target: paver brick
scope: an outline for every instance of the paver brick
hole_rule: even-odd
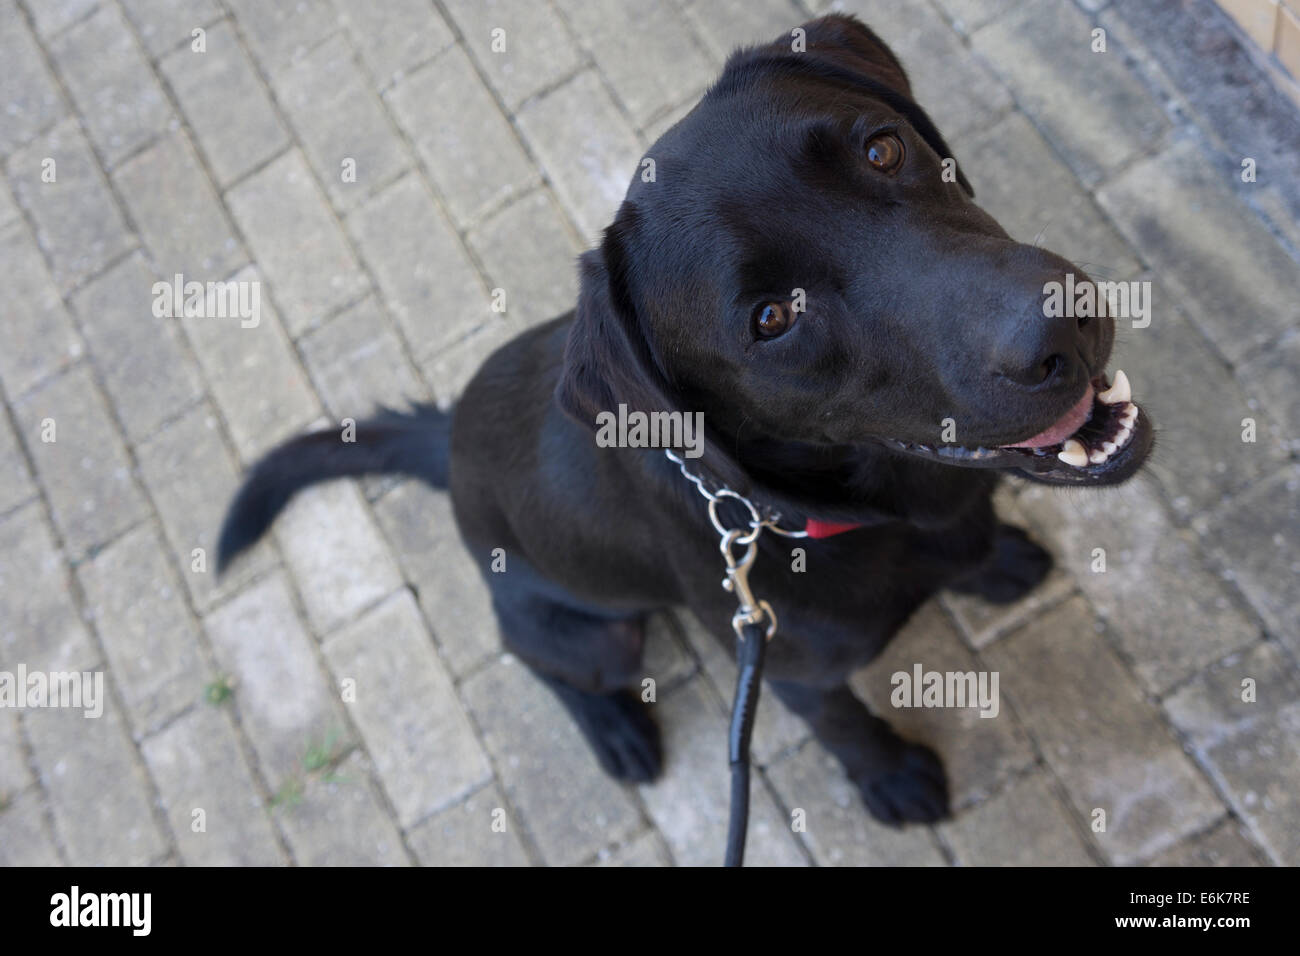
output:
[[[1230,867],[1257,866],[1261,864],[1261,856],[1244,826],[1234,820],[1228,820],[1211,830],[1191,838],[1163,853],[1150,862],[1149,866],[1170,867]]]
[[[0,331],[6,344],[0,351],[0,375],[11,398],[19,396],[37,382],[64,369],[84,352],[84,346],[60,297],[59,292],[24,224],[20,220],[0,230],[0,281],[6,290],[6,308],[0,311]]]
[[[235,14],[247,43],[266,73],[273,76],[285,70],[339,28],[338,14],[331,0],[295,0],[291,3],[266,2],[262,0],[226,0]]]
[[[50,2],[30,4],[29,7],[36,31],[41,37],[49,38],[87,14],[96,5],[94,0],[50,0]]]
[[[422,158],[430,176],[459,225],[465,226],[538,179],[505,117],[501,114],[461,47],[453,46],[385,92],[385,99]]]
[[[656,831],[650,830],[634,838],[613,850],[601,850],[594,865],[605,867],[651,867],[670,866],[672,861],[662,839]]]
[[[7,25],[0,35],[0,61],[5,62],[5,69],[0,72],[0,103],[5,104],[5,122],[0,125],[0,155],[7,155],[24,144],[67,112],[67,107],[37,45],[13,0],[1,0],[0,5],[0,21]]]
[[[131,464],[99,391],[86,367],[82,364],[30,392],[14,406],[15,417],[51,506],[54,520],[72,557],[79,557],[93,547],[101,545],[143,516],[147,507],[133,476]]]
[[[437,657],[410,593],[404,589],[325,642],[325,651],[337,682],[355,681],[355,699],[347,704],[375,763],[377,773],[404,826],[410,826],[453,803],[488,781],[492,773],[447,672]]]
[[[170,106],[117,4],[101,4],[93,14],[62,33],[49,44],[50,53],[77,106],[90,138],[108,167],[112,168],[119,160],[147,142],[165,127],[172,115]]]
[[[78,567],[78,575],[86,594],[88,607],[136,737],[143,736],[201,697],[206,669],[198,654],[198,629],[185,606],[183,592],[159,534],[150,524],[144,524],[127,533]]]
[[[153,57],[158,57],[172,50],[183,42],[187,44],[193,40],[192,31],[212,23],[220,14],[213,0],[121,0],[126,15],[132,22],[144,46]]]
[[[1048,776],[1041,770],[1011,783],[1005,790],[939,828],[953,850],[958,864],[966,866],[1087,866],[1095,864],[1079,831],[1081,824],[1062,803],[1050,785]]]
[[[110,399],[130,440],[139,441],[152,433],[167,419],[196,400],[203,391],[197,366],[182,344],[182,334],[176,324],[184,319],[156,318],[153,313],[155,276],[138,253],[130,255],[79,289],[71,298]]]
[[[369,284],[299,152],[290,151],[227,193],[226,199],[257,260],[259,268],[273,286],[289,332],[295,338],[337,308],[358,298],[367,290]]]
[[[41,792],[33,789],[17,795],[0,812],[0,867],[47,867],[58,866],[62,862],[49,833],[45,818],[45,806]]]
[[[167,812],[180,854],[186,865],[211,866],[269,866],[285,863],[265,803],[241,750],[235,730],[223,708],[203,703],[142,743],[142,752]]]
[[[1171,721],[1190,741],[1193,747],[1202,750],[1274,717],[1283,706],[1300,698],[1300,682],[1286,657],[1275,644],[1262,642],[1242,652],[1230,656],[1199,674],[1192,680],[1164,699],[1163,706]],[[1248,694],[1247,680],[1253,681]]]
[[[131,159],[116,170],[113,177],[159,274],[169,280],[178,272],[189,280],[207,281],[222,279],[247,259],[187,137],[179,129],[162,137],[155,145]]]
[[[361,56],[380,87],[386,87],[395,79],[436,55],[454,42],[454,37],[436,8],[422,0],[388,0],[384,4],[354,3],[349,0],[335,0],[339,23],[346,27]]]
[[[288,135],[262,83],[230,24],[223,21],[206,31],[204,52],[199,52],[187,45],[165,57],[159,64],[159,70],[170,85],[220,188],[228,186],[284,149],[289,143]]]
[[[1222,813],[1222,805],[1207,782],[1180,748],[1134,680],[1096,630],[1090,609],[1083,600],[1075,597],[985,651],[986,661],[1001,672],[1001,690],[1036,740],[1042,754],[1064,785],[1076,812],[1091,823],[1095,809],[1106,811],[1106,832],[1094,835],[1101,850],[1116,864],[1127,865],[1160,852]]]
[[[554,84],[578,67],[580,55],[563,22],[549,4],[503,0],[448,0],[445,7],[462,34],[464,46],[484,71],[508,109],[513,109],[531,95]]]
[[[529,860],[518,833],[518,823],[509,813],[499,788],[493,783],[471,794],[464,802],[444,809],[409,831],[408,840],[421,864],[427,866],[526,866]]]
[[[75,121],[69,118],[9,157],[6,170],[19,202],[33,218],[38,242],[49,259],[53,276],[63,291],[96,272],[134,244],[94,156]],[[47,173],[55,178],[46,182]]]
[[[0,803],[9,798],[35,781],[28,767],[20,736],[18,709],[7,709],[0,716]]]

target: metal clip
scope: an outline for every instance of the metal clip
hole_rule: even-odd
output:
[[[757,528],[747,533],[742,529],[730,529],[723,534],[720,547],[725,560],[727,577],[722,581],[722,587],[737,596],[738,608],[732,619],[732,626],[739,639],[744,640],[744,627],[767,621],[766,638],[770,640],[776,632],[777,618],[769,602],[757,599],[750,588],[749,575],[757,555]],[[737,542],[745,546],[745,553],[737,561],[732,551]]]

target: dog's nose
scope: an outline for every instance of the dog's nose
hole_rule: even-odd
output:
[[[997,345],[993,364],[994,372],[1006,380],[1024,388],[1036,391],[1075,386],[1086,377],[1097,345],[1099,323],[1094,308],[1079,308],[1074,290],[1090,280],[1086,275],[1057,273],[1045,275],[1041,281],[1024,283],[1019,299],[1023,305],[1017,317],[1007,323]]]

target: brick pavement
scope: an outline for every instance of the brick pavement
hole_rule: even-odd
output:
[[[735,670],[725,652],[685,614],[656,618],[648,663],[669,760],[655,786],[621,786],[602,776],[553,698],[498,646],[483,587],[458,543],[445,496],[392,480],[326,486],[298,498],[266,541],[218,583],[209,559],[222,509],[247,464],[283,437],[408,397],[451,401],[485,354],[511,335],[572,305],[575,255],[598,236],[645,148],[699,96],[735,43],[772,38],[824,9],[818,0],[299,0],[0,0],[0,282],[6,293],[0,321],[0,668],[102,670],[109,696],[100,720],[69,711],[0,709],[0,862],[51,864],[705,864],[719,860],[725,825],[724,716]],[[1264,82],[1208,0],[914,0],[846,2],[895,47],[989,210],[1021,240],[1038,238],[1105,278],[1150,278],[1157,292],[1152,326],[1122,334],[1118,354],[1163,433],[1144,479],[1095,496],[1013,484],[1000,494],[1004,512],[1032,526],[1060,561],[1046,587],[1010,609],[947,596],[924,609],[885,656],[853,681],[866,699],[885,701],[896,666],[999,670],[1004,704],[995,721],[952,711],[903,712],[898,725],[939,749],[950,769],[958,813],[942,826],[892,831],[870,821],[837,766],[771,696],[760,715],[750,861],[771,864],[1300,864],[1300,595],[1296,502],[1300,300],[1296,107]],[[154,318],[151,284],[179,272],[197,281],[260,280],[261,320]],[[1255,183],[1238,175],[1245,156],[1259,160]],[[1090,50],[1095,27],[1106,30],[1107,52]],[[1257,441],[1242,442],[1242,418],[1255,420]],[[1257,700],[1242,702],[1242,679],[1255,680]]]

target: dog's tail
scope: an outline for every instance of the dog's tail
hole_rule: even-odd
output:
[[[421,479],[437,489],[448,485],[451,414],[421,402],[405,412],[384,408],[372,419],[355,424],[355,435],[346,435],[338,429],[313,432],[290,440],[273,449],[252,468],[228,508],[218,541],[217,570],[220,574],[234,558],[258,541],[295,493],[314,484],[336,478],[395,472]]]

